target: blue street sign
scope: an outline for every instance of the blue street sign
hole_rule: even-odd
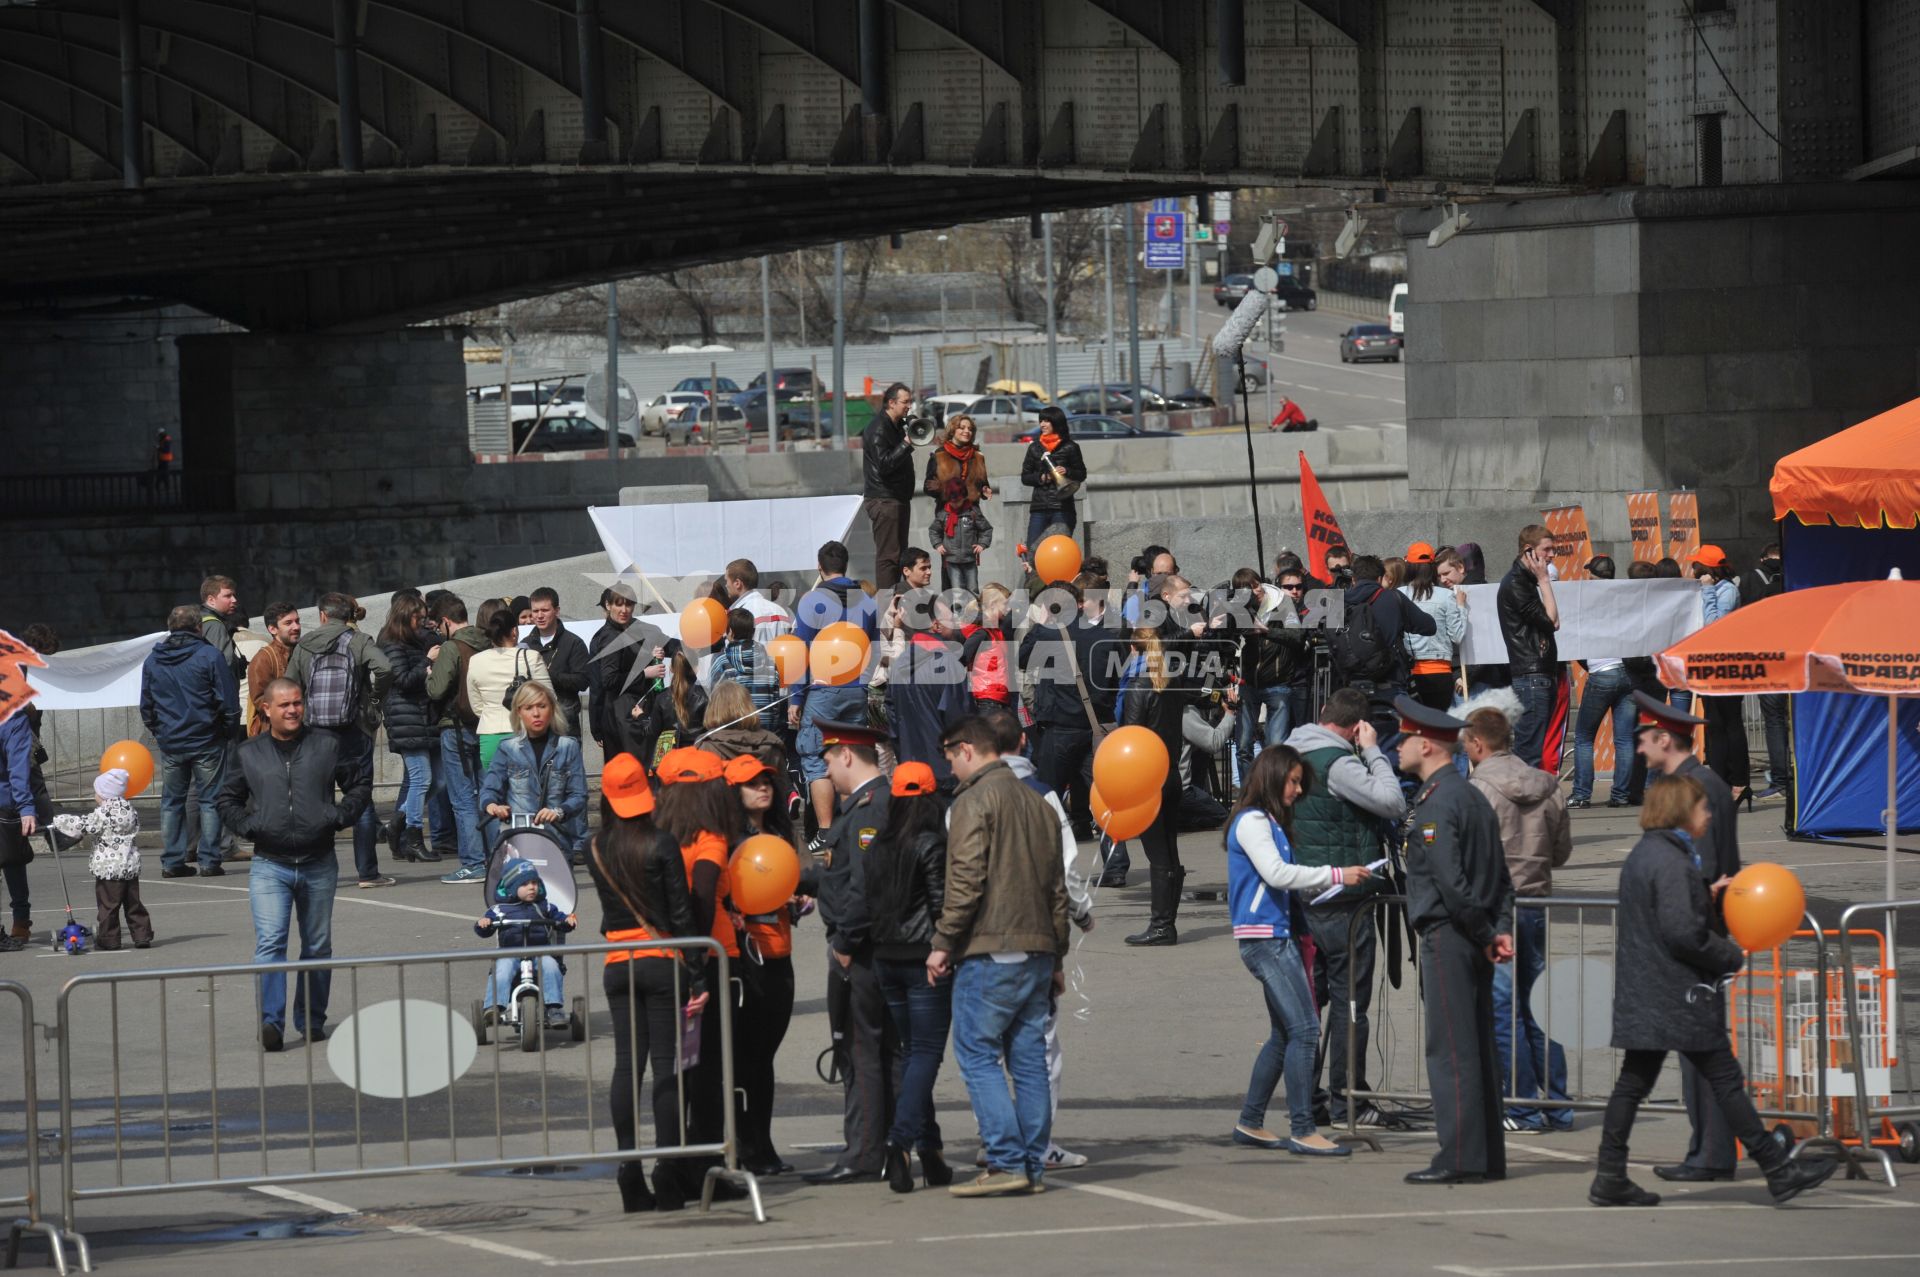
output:
[[[1178,197],[1156,199],[1152,201],[1150,211],[1155,214],[1164,214],[1181,213],[1183,209],[1183,201]]]
[[[1182,269],[1185,265],[1185,216],[1181,212],[1155,212],[1148,216],[1144,265],[1149,269]]]
[[[1293,275],[1294,271],[1293,263],[1283,261],[1278,263],[1276,269],[1278,274],[1283,277],[1287,277]]]

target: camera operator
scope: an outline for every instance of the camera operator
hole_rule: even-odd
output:
[[[1232,578],[1229,617],[1239,641],[1240,707],[1234,737],[1239,776],[1244,780],[1253,765],[1255,733],[1264,710],[1263,748],[1282,743],[1294,721],[1295,681],[1304,688],[1311,666],[1306,633],[1300,626],[1299,596],[1262,583],[1254,569],[1244,567]],[[1297,570],[1290,575],[1295,582],[1305,581]]]

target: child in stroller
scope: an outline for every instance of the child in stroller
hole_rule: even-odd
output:
[[[506,860],[493,894],[494,903],[475,924],[475,932],[485,939],[499,930],[502,950],[564,943],[564,934],[577,926],[577,915],[563,912],[546,898],[546,888],[534,864],[518,857]],[[569,1025],[563,991],[564,966],[558,958],[544,955],[539,959],[542,996],[547,1028],[566,1029]],[[507,1007],[516,987],[519,958],[505,955],[496,962],[488,981],[484,1001],[486,1021],[493,1024]]]

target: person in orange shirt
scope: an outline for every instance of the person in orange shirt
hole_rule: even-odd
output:
[[[727,871],[730,853],[739,825],[739,805],[725,781],[723,760],[709,751],[684,745],[662,756],[656,774],[660,787],[656,820],[679,847],[687,877],[695,935],[709,935],[723,947],[730,963],[730,980],[722,982],[717,958],[706,964],[706,986],[714,992],[702,1013],[700,1062],[686,1074],[689,1142],[720,1143],[724,1137],[726,1098],[721,1066],[723,1035],[721,1017],[732,1012],[731,973],[737,972],[740,949],[727,894]],[[674,1164],[684,1169],[687,1196],[696,1195],[709,1162],[679,1161]],[[738,1196],[742,1191],[723,1181],[715,1183],[716,1197]]]
[[[774,1060],[791,1023],[795,990],[791,932],[797,914],[809,906],[815,889],[814,870],[807,868],[794,901],[770,913],[745,915],[735,920],[736,933],[742,935],[743,960],[737,969],[742,980],[742,1001],[735,1034],[736,1124],[741,1165],[761,1176],[790,1173],[795,1169],[779,1155],[770,1136],[775,1087]],[[762,758],[749,754],[729,759],[723,775],[739,801],[741,812],[734,848],[750,837],[770,834],[792,845],[796,836],[785,805],[777,800],[776,773]]]

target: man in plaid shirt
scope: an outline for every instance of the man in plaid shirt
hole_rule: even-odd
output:
[[[707,675],[707,686],[709,691],[722,680],[731,679],[746,688],[759,715],[760,726],[779,735],[784,727],[784,712],[775,705],[784,699],[776,665],[755,640],[755,619],[753,613],[743,608],[734,608],[729,612],[728,637],[713,655]]]

